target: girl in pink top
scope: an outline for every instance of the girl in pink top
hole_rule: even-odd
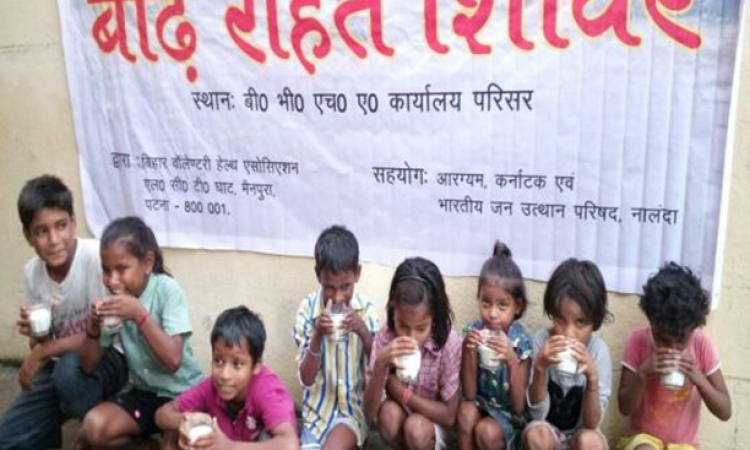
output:
[[[709,337],[698,328],[705,324],[710,305],[708,294],[701,287],[699,279],[686,267],[670,262],[662,267],[659,272],[647,281],[639,304],[651,326],[633,331],[625,345],[619,395],[619,409],[622,414],[631,418],[629,433],[617,445],[618,450],[632,450],[693,449],[699,447],[698,428],[702,403],[718,418],[725,421],[731,417],[731,402],[720,367],[716,350]]]
[[[391,448],[408,449],[443,448],[443,432],[454,425],[459,401],[459,372],[461,356],[461,339],[452,328],[452,312],[441,273],[435,263],[419,257],[405,260],[398,267],[392,280],[387,307],[387,327],[382,329],[373,342],[370,359],[369,378],[364,397],[365,415],[378,426],[382,437]]]

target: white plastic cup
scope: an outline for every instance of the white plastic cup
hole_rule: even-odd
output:
[[[483,329],[479,332],[482,336],[482,342],[476,347],[480,357],[480,365],[481,367],[491,371],[495,371],[502,365],[503,361],[501,355],[487,345],[487,341],[492,337],[497,337],[506,335],[502,331],[496,330]]]
[[[343,323],[346,318],[347,314],[342,312],[335,313],[331,313],[330,317],[333,323],[334,328],[333,332],[330,336],[330,339],[334,342],[340,342],[345,340],[346,334],[345,330],[343,328]]]
[[[48,304],[44,303],[36,303],[28,306],[28,314],[30,333],[31,337],[40,338],[45,337],[50,334],[52,318],[51,310]]]
[[[560,361],[557,365],[558,372],[564,376],[574,376],[578,374],[579,362],[574,356],[571,348],[573,341],[569,339],[567,342],[567,346],[565,350],[564,350],[556,355]]]
[[[417,350],[415,352],[399,357],[398,361],[401,367],[397,369],[396,376],[403,382],[409,384],[416,383],[421,365],[421,352]]]
[[[210,415],[203,413],[194,413],[189,416],[188,423],[189,427],[188,436],[191,444],[193,444],[202,437],[211,434],[213,431],[213,420]]]
[[[678,370],[674,370],[667,373],[661,375],[660,380],[661,383],[665,388],[673,390],[677,390],[681,389],[685,386],[686,378],[684,374]]]
[[[103,330],[107,333],[112,334],[118,332],[122,327],[123,322],[121,318],[117,316],[108,315],[103,317],[102,324]]]

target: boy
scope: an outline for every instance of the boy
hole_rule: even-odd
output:
[[[625,344],[619,393],[619,409],[622,414],[631,417],[629,434],[620,440],[616,448],[626,450],[689,450],[699,447],[698,430],[702,401],[717,418],[726,421],[731,417],[731,401],[720,368],[717,351],[710,338],[699,329],[705,324],[710,308],[709,296],[701,287],[699,279],[685,267],[670,261],[647,281],[639,304],[651,326],[633,331]],[[682,373],[680,386],[664,386],[660,378],[676,370]]]
[[[303,423],[301,442],[303,450],[317,450],[324,446],[329,450],[350,450],[362,447],[367,433],[367,426],[363,406],[366,361],[370,351],[373,337],[379,326],[373,303],[355,292],[355,285],[359,279],[361,271],[358,243],[353,233],[342,226],[331,226],[322,232],[315,245],[315,270],[320,288],[301,302],[293,332],[295,341],[300,350],[298,361],[299,378],[304,390],[302,419]],[[334,323],[331,312],[335,309],[346,311],[346,316],[342,321]]]
[[[23,392],[15,398],[0,420],[0,449],[31,449],[36,450],[61,447],[61,426],[69,418],[82,419],[86,412],[102,399],[119,391],[127,381],[127,371],[124,357],[116,351],[108,352],[93,374],[85,374],[80,367],[77,352],[85,337],[84,333],[90,304],[96,298],[104,294],[98,244],[95,240],[77,239],[72,194],[65,184],[56,177],[45,175],[28,181],[20,192],[17,204],[25,238],[37,254],[25,267],[26,294],[30,303],[49,300],[52,305],[52,331],[50,337],[42,339],[30,338],[30,353],[24,361],[18,376]],[[20,335],[30,336],[28,310],[24,305],[17,323]]]
[[[211,378],[205,380],[182,394],[175,400],[162,406],[156,413],[157,425],[165,432],[161,449],[191,448],[195,449],[208,448],[226,450],[237,450],[245,448],[276,450],[299,450],[294,404],[288,391],[276,375],[261,363],[266,337],[264,325],[258,316],[242,305],[225,311],[218,317],[211,333],[212,355]],[[215,419],[211,434],[190,441],[190,425],[191,413],[206,413]]]

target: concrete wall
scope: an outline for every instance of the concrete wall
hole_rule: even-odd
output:
[[[15,207],[17,193],[25,180],[43,173],[53,173],[63,178],[74,191],[80,234],[88,235],[82,207],[77,153],[65,76],[57,12],[55,2],[47,0],[0,0],[0,191],[0,312],[0,359],[18,360],[25,355],[25,341],[14,332],[14,319],[18,307],[23,301],[22,266],[34,254],[23,238]],[[300,299],[316,286],[312,259],[279,257],[251,253],[172,250],[165,251],[166,261],[188,292],[195,334],[193,344],[204,367],[208,368],[210,349],[207,342],[208,333],[218,311],[242,302],[262,313],[269,331],[267,363],[280,373],[298,397],[300,393],[293,370],[294,348],[289,334],[293,315]],[[722,355],[723,369],[733,399],[734,413],[730,422],[722,423],[705,411],[702,424],[704,449],[750,449],[750,329],[745,321],[750,315],[750,269],[750,152],[750,45],[746,45],[740,86],[740,106],[737,120],[728,232],[722,286],[721,308],[710,317],[707,330],[715,339]],[[624,339],[630,328],[644,322],[632,296],[613,295],[610,302],[617,321],[601,330],[603,337],[609,343],[614,359],[619,360]],[[475,312],[475,278],[448,279],[448,288],[459,323],[463,325]],[[383,306],[393,268],[369,264],[364,267],[360,289],[378,302],[378,310],[385,312]],[[532,304],[525,322],[534,330],[547,323],[541,313],[542,283],[529,283]],[[613,400],[607,413],[605,432],[615,437],[625,425]],[[619,379],[619,366],[614,378]]]

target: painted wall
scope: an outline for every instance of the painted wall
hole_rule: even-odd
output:
[[[18,191],[26,180],[43,173],[53,173],[64,179],[74,191],[80,235],[89,235],[84,218],[75,138],[72,125],[55,2],[47,0],[0,0],[0,192],[0,318],[0,359],[18,361],[25,355],[26,341],[16,334],[14,324],[17,308],[23,302],[22,267],[34,253],[23,239],[15,205]],[[290,337],[292,319],[301,298],[316,287],[312,260],[247,253],[174,250],[165,251],[166,262],[188,293],[195,333],[192,342],[205,369],[209,367],[208,333],[217,313],[242,302],[262,314],[269,332],[266,363],[280,373],[299,399],[293,359],[296,350]],[[732,396],[734,413],[730,422],[722,423],[705,411],[701,431],[705,449],[750,449],[750,326],[745,322],[750,316],[750,256],[750,108],[750,45],[745,45],[740,86],[726,252],[724,256],[721,307],[710,317],[707,331],[715,338],[721,354],[724,373]],[[610,299],[616,321],[602,330],[601,335],[609,343],[614,359],[619,360],[628,330],[644,321],[633,296],[612,295]],[[454,278],[447,281],[458,323],[462,324],[475,314],[476,279]],[[359,288],[376,301],[384,319],[384,303],[393,268],[365,264]],[[533,331],[547,323],[541,312],[542,283],[528,283],[532,303],[525,322]],[[613,398],[604,427],[608,435],[617,436],[624,426]],[[619,379],[619,367],[615,367],[615,379]]]

